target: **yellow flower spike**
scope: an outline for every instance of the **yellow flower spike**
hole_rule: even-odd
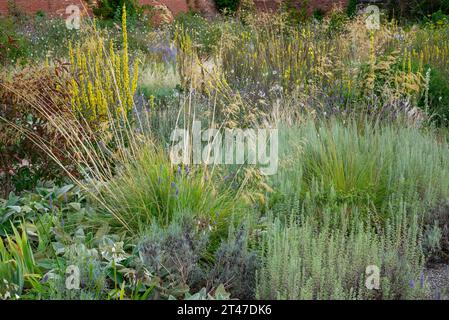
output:
[[[150,95],[150,107],[153,111],[155,108],[155,99],[153,95]]]
[[[100,60],[98,56],[95,59],[95,72],[96,80],[99,82],[101,82],[101,78],[100,75],[101,73]]]
[[[124,3],[122,13],[122,23],[123,45],[123,75],[124,89],[125,91],[124,95],[126,98],[126,111],[131,110],[133,103],[133,99],[130,88],[129,69],[128,43],[127,28],[127,19],[126,6]]]
[[[96,95],[95,100],[96,100],[97,108],[97,113],[98,117],[101,117],[106,115],[104,108],[103,101],[103,94],[101,90],[97,90],[95,91]]]
[[[109,42],[109,53],[110,57],[113,67],[115,67],[115,54],[113,42],[111,39]]]
[[[103,39],[100,38],[98,41],[97,54],[98,59],[102,61],[104,61],[103,56],[103,50],[104,46]]]
[[[87,85],[88,89],[89,106],[93,116],[95,117],[97,113],[96,110],[96,99],[93,90],[93,86],[91,81],[89,80]]]
[[[72,44],[73,43],[69,42],[69,58],[71,66],[70,67],[72,70],[73,71],[75,64],[75,58],[73,49]]]
[[[407,51],[405,49],[404,54],[402,60],[402,71],[405,72],[406,68],[407,55]]]
[[[105,83],[106,93],[108,97],[113,101],[111,102],[116,102],[114,99],[111,88],[112,88],[111,77],[110,73],[108,72],[106,72],[105,77]],[[107,70],[109,70],[108,68]]]
[[[76,81],[73,77],[71,80],[71,84],[72,102],[72,109],[75,111],[80,111],[81,109],[81,105],[80,96],[79,98],[80,93],[77,82]]]
[[[81,67],[82,65],[81,69],[82,73],[86,75],[86,76],[88,75],[87,60],[86,56],[83,52],[81,55]]]
[[[134,95],[137,89],[137,85],[139,73],[139,64],[137,58],[134,63],[134,68],[132,84],[132,92],[130,92]]]
[[[411,55],[409,55],[408,58],[408,71],[410,75],[412,72],[412,68]]]
[[[80,71],[82,69],[81,54],[81,50],[79,45],[78,43],[76,50],[77,66],[77,67]]]
[[[121,59],[119,54],[116,54],[115,57],[115,74],[117,85],[117,95],[118,93],[117,99],[120,100],[116,102],[119,104],[120,106],[120,104],[124,105],[126,102],[124,99],[123,89],[121,73]],[[119,105],[119,111],[121,110]]]

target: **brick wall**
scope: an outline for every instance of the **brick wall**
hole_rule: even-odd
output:
[[[43,11],[49,15],[56,16],[64,15],[66,7],[72,4],[77,5],[81,8],[83,8],[83,0],[15,0],[17,7],[23,11],[29,14],[33,15],[39,11]],[[186,0],[139,0],[142,5],[164,4],[175,14],[188,11],[188,6]],[[8,14],[8,0],[0,0],[0,14],[4,15]]]
[[[45,12],[50,15],[59,16],[65,15],[65,11],[67,7],[72,4],[77,5],[81,8],[83,8],[83,0],[15,0],[16,6],[21,10],[29,14],[34,15],[36,12],[41,11]],[[8,13],[8,0],[0,0],[0,14],[5,15]]]
[[[65,9],[68,5],[73,4],[82,7],[83,0],[15,0],[18,7],[29,14],[34,14],[39,11],[46,12],[48,15],[59,16],[65,15]],[[199,1],[185,0],[140,0],[141,4],[147,4],[151,5],[155,3],[164,4],[176,15],[180,12],[184,12],[188,11],[189,5],[191,3],[195,4]],[[309,11],[317,7],[326,11],[332,8],[333,5],[338,4],[347,5],[348,0],[310,0]],[[282,0],[255,0],[255,3],[258,9],[264,11],[277,9]],[[6,15],[8,12],[8,0],[0,0],[0,14]]]

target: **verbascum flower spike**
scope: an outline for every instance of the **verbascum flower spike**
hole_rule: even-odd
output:
[[[127,111],[132,108],[133,100],[130,88],[129,67],[128,45],[127,24],[127,17],[126,6],[124,3],[122,13],[122,23],[123,45],[123,75],[124,89],[125,91],[124,96],[126,96],[126,107]]]
[[[131,91],[132,90],[131,94],[134,95],[137,89],[138,78],[139,74],[139,66],[137,58],[134,63],[134,69],[133,76],[132,87]]]

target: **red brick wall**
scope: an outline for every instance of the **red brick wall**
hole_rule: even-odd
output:
[[[82,7],[83,0],[15,0],[18,7],[30,14],[34,14],[39,11],[43,11],[50,15],[65,15],[65,9],[68,5],[73,4],[80,6],[81,9]],[[153,4],[156,2],[164,4],[175,14],[188,11],[188,0],[138,0],[143,4]],[[332,8],[332,6],[339,3],[345,6],[349,0],[310,0],[310,8],[320,8],[326,11]],[[255,0],[256,6],[261,10],[274,10],[278,7],[282,0]],[[8,12],[8,0],[0,0],[0,14],[6,15]]]
[[[72,4],[80,7],[81,11],[83,11],[83,0],[14,0],[18,8],[29,14],[34,14],[39,11],[43,11],[50,15],[59,16],[65,15],[65,11],[66,7]],[[8,12],[8,0],[0,0],[0,14],[6,15]]]
[[[18,8],[29,14],[34,14],[39,11],[43,11],[50,15],[64,15],[66,7],[71,4],[77,5],[81,8],[83,8],[83,0],[15,0]],[[151,5],[157,3],[164,4],[175,14],[188,11],[188,6],[186,0],[139,0],[142,5]],[[8,0],[0,0],[0,14],[6,15],[8,12]]]

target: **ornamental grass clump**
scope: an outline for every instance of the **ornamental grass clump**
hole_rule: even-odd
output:
[[[285,128],[280,139],[284,144],[281,148],[281,156],[284,160],[280,167],[278,175],[273,177],[273,189],[287,198],[292,196],[299,200],[302,205],[320,208],[347,206],[347,215],[352,216],[357,212],[356,220],[382,225],[391,218],[392,208],[398,208],[400,203],[405,202],[409,208],[416,207],[424,214],[428,208],[434,207],[441,201],[449,197],[449,150],[447,141],[436,141],[431,130],[426,131],[413,127],[407,127],[367,122],[355,122],[345,123],[339,119],[328,122],[320,122],[308,121],[298,128]]]
[[[167,225],[179,215],[187,212],[195,218],[198,223],[206,225],[211,229],[223,233],[227,232],[227,226],[235,218],[242,214],[243,205],[239,200],[238,191],[226,186],[224,180],[212,170],[207,170],[198,166],[173,166],[168,156],[163,150],[148,141],[137,148],[133,157],[122,160],[117,174],[106,182],[101,195],[107,203],[117,211],[121,221],[125,221],[127,226],[133,230],[139,230],[154,222],[163,225]]]

